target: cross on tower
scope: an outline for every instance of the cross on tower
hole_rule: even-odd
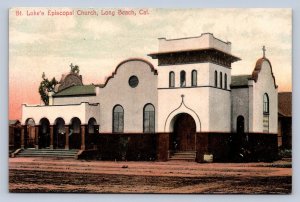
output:
[[[265,58],[265,55],[266,49],[264,45],[262,49],[263,51],[263,58]]]

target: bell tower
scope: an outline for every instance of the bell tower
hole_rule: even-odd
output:
[[[197,37],[193,37],[173,39],[159,38],[159,43],[158,52],[147,54],[151,57],[158,60],[158,95],[159,117],[159,123],[165,123],[167,118],[173,110],[179,109],[178,114],[180,111],[180,106],[184,105],[188,109],[197,115],[201,124],[201,131],[230,131],[230,93],[231,71],[231,64],[241,59],[231,54],[231,43],[223,41],[214,37],[212,33],[204,33]],[[214,120],[214,114],[224,115],[227,121]],[[164,132],[168,131],[168,126],[157,127]],[[181,95],[184,95],[185,99],[181,102]],[[229,105],[225,107],[222,105]]]

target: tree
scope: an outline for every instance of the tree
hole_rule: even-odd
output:
[[[54,76],[49,82],[48,78],[46,78],[45,74],[43,71],[42,78],[43,80],[41,82],[39,88],[39,93],[43,102],[46,104],[44,105],[49,105],[49,99],[48,92],[53,92],[56,84],[58,83],[55,78]]]
[[[53,92],[55,87],[55,86],[58,82],[54,77],[50,80],[49,81],[47,77],[46,79],[45,73],[43,71],[42,78],[43,80],[41,82],[39,88],[39,93],[43,102],[46,104],[44,105],[49,105],[49,99],[48,92]],[[71,68],[70,73],[79,74],[79,66],[77,65],[73,65],[71,62],[70,66]]]

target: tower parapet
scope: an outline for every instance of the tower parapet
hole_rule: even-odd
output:
[[[241,59],[231,54],[231,42],[225,42],[221,40],[216,38],[210,33],[204,33],[197,37],[181,38],[177,39],[173,39],[159,38],[159,45],[158,52],[148,54],[154,59],[158,59],[158,66],[166,65],[189,64],[194,63],[198,63],[209,62],[213,63],[227,67],[231,67],[231,63],[232,63],[237,61]]]

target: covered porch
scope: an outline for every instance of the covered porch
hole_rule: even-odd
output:
[[[89,149],[96,149],[96,145],[99,132],[99,122],[100,104],[98,103],[93,104],[91,103],[83,102],[79,104],[65,105],[52,105],[48,106],[36,105],[29,105],[23,104],[22,106],[21,149],[29,148],[42,149],[59,150],[63,149],[67,150],[72,149],[84,150]]]

